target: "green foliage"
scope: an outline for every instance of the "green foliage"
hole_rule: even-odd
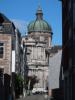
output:
[[[23,79],[21,75],[19,74],[17,74],[16,77],[16,82],[19,83],[23,82]]]
[[[23,79],[21,75],[19,74],[17,74],[15,78],[15,91],[17,96],[20,96],[18,95],[22,94],[23,90]]]

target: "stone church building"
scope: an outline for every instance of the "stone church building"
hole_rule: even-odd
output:
[[[47,52],[45,51],[50,48],[51,48],[52,34],[53,34],[52,31],[51,27],[43,18],[43,13],[41,7],[39,6],[36,13],[36,19],[33,21],[29,23],[28,28],[28,35],[27,35],[23,37],[22,36],[22,41],[24,44],[27,50],[26,54],[27,56],[25,57],[27,57],[26,61],[27,59],[28,72],[28,76],[33,77],[31,76],[36,76],[39,81],[34,86],[35,89],[46,89],[48,74],[49,58],[49,56]]]

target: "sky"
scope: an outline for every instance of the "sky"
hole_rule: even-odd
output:
[[[60,1],[58,0],[0,0],[0,12],[4,14],[5,16],[11,20],[20,31],[22,35],[26,35],[25,34],[27,31],[27,27],[30,22],[36,19],[36,14],[35,16],[38,7],[39,5],[40,4],[42,8],[44,16],[43,14],[43,17],[49,24],[52,28],[53,33],[52,44],[53,45],[62,45],[62,5]]]

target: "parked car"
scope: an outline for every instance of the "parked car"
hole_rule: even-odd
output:
[[[32,93],[35,94],[47,94],[48,92],[46,89],[42,88],[33,88]]]

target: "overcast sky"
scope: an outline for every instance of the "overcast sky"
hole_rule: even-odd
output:
[[[62,14],[61,10],[62,12],[61,2],[58,0],[0,0],[0,12],[1,12],[11,20],[15,23],[16,27],[19,28],[20,32],[21,32],[23,36],[27,30],[27,26],[29,22],[30,22],[36,18],[35,15],[37,9],[39,4],[41,5],[43,11],[44,17],[45,20],[49,23],[52,28],[53,32],[53,36],[52,43],[54,45],[59,45],[57,44],[61,45],[62,43]]]

